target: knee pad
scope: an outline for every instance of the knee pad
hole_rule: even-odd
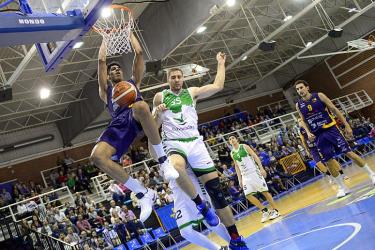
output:
[[[215,178],[206,182],[205,187],[211,199],[213,206],[217,209],[222,209],[228,206],[228,204],[226,200],[223,192],[220,186],[220,182],[218,177]]]

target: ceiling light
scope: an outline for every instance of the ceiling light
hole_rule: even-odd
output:
[[[246,55],[244,56],[243,56],[241,60],[244,61],[249,57]]]
[[[357,12],[358,12],[357,8],[353,7],[354,8],[349,8],[348,11],[348,13]]]
[[[104,7],[106,8],[102,8],[101,13],[101,17],[103,18],[107,18],[111,16],[112,15],[112,11],[111,7]]]
[[[308,47],[312,45],[312,42],[311,41],[305,44],[307,45],[304,46]]]
[[[285,16],[286,17],[282,20],[285,22],[291,19],[292,19],[293,16],[289,15]]]
[[[228,7],[231,7],[235,5],[236,1],[237,0],[227,0],[226,3]]]
[[[50,89],[44,87],[40,89],[40,97],[41,99],[45,99],[49,97],[50,95]]]
[[[197,30],[197,31],[195,32],[200,33],[204,32],[207,28],[206,26],[200,26]]]
[[[85,43],[82,41],[78,42],[77,41],[73,47],[73,49],[77,49],[81,47],[83,47],[81,46]]]
[[[328,36],[332,38],[338,38],[342,36],[343,30],[344,29],[338,28],[337,27],[333,29],[328,32]]]

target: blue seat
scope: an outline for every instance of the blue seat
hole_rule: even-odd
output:
[[[155,239],[160,238],[167,237],[168,235],[160,226],[159,228],[152,230],[153,236],[154,234]]]
[[[157,239],[155,239],[151,236],[149,232],[147,232],[142,235],[140,235],[140,238],[143,244],[145,245],[149,245],[155,243],[156,243]]]
[[[133,239],[133,240],[128,241],[126,244],[129,250],[134,250],[141,249],[143,248],[142,244],[141,246],[137,239]]]
[[[316,162],[314,160],[310,160],[308,163],[309,167],[313,169],[316,167]]]
[[[114,247],[113,250],[127,250],[125,246],[122,244],[121,245]]]

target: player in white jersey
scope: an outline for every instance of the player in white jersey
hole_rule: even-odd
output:
[[[232,211],[227,202],[221,189],[217,171],[200,135],[198,129],[198,118],[196,110],[196,101],[213,95],[224,88],[225,74],[225,54],[219,52],[216,58],[218,62],[217,73],[213,84],[209,84],[201,87],[191,87],[187,89],[183,89],[183,73],[181,69],[177,68],[173,68],[168,71],[168,81],[170,89],[157,93],[154,98],[154,116],[162,126],[162,141],[171,163],[179,173],[179,177],[176,181],[179,186],[194,202],[200,212],[204,215],[205,219],[211,226],[220,222],[211,216],[207,216],[208,206],[202,199],[193,186],[190,179],[185,170],[188,162],[194,173],[205,186],[218,215],[230,234],[231,240],[229,247],[236,250],[244,250],[248,249],[243,239],[238,233],[233,216]]]
[[[176,221],[182,237],[192,243],[210,250],[227,249],[227,247],[222,247],[216,243],[211,241],[208,237],[198,231],[194,230],[193,225],[196,225],[203,221],[203,216],[199,212],[194,203],[187,194],[180,189],[177,184],[175,180],[171,180],[168,186],[172,189],[174,200],[174,212]],[[230,237],[224,225],[220,223],[219,226],[211,227],[205,223],[206,226],[222,238],[229,243]],[[198,180],[190,168],[186,168],[187,173],[191,180],[195,188],[200,196],[209,199],[203,192]]]
[[[268,191],[268,187],[264,178],[266,177],[266,172],[263,168],[260,160],[256,153],[246,144],[240,144],[235,136],[229,136],[229,142],[232,146],[231,156],[235,165],[239,183],[243,189],[247,199],[253,204],[260,209],[263,213],[261,221],[263,223],[270,219],[274,219],[280,216],[277,209],[276,210],[276,205],[271,195]],[[259,192],[267,199],[272,208],[270,212],[267,207],[263,206],[261,202],[253,195]]]

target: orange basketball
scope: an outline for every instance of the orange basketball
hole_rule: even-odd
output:
[[[137,94],[136,89],[134,85],[126,81],[122,81],[118,83],[117,83],[113,89],[112,98],[112,102],[116,102],[120,107],[132,105],[136,99]]]

